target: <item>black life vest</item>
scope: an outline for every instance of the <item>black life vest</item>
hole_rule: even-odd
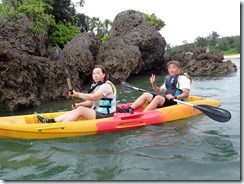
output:
[[[182,92],[182,90],[178,88],[180,87],[178,81],[179,76],[182,75],[186,76],[190,81],[191,83],[191,79],[190,76],[186,73],[182,73],[180,74],[179,74],[175,76],[168,76],[165,81],[166,91],[165,90],[165,95],[168,94],[170,94],[174,96],[176,95],[180,95]]]

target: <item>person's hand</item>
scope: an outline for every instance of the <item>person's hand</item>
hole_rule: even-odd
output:
[[[165,97],[169,100],[173,100],[175,97],[173,95],[169,94],[168,93]]]
[[[156,78],[155,74],[152,74],[150,78],[150,82],[151,84],[155,83]]]
[[[69,90],[68,95],[72,97],[77,97],[77,93],[78,94],[75,90]]]
[[[72,105],[72,108],[73,110],[79,107],[79,103],[75,103],[75,106]]]

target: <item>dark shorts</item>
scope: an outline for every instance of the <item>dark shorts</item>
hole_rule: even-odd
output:
[[[109,117],[113,117],[114,115],[114,113],[106,114],[99,112],[96,111],[96,119],[106,118]]]
[[[175,105],[178,103],[172,100],[168,100],[168,99],[164,97],[165,99],[165,101],[163,105],[161,106],[156,107],[158,108],[167,107],[168,106]],[[156,96],[158,95],[153,94],[153,98],[152,99]]]

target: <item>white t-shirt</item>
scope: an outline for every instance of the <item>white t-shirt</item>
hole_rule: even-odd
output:
[[[97,91],[101,92],[102,93],[104,97],[109,98],[113,98],[113,91],[111,85],[107,83],[102,84],[100,87],[99,87]]]

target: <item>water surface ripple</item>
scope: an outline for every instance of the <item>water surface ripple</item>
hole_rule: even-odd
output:
[[[215,99],[222,101],[222,108],[229,110],[232,114],[232,119],[226,123],[222,123],[216,122],[204,115],[193,117],[164,124],[144,127],[137,129],[91,136],[59,139],[43,140],[22,140],[0,139],[0,179],[5,180],[120,180],[214,180],[240,180],[240,59],[231,60],[238,66],[238,72],[234,74],[224,77],[193,77],[192,90],[191,94]],[[2,116],[7,115],[32,113],[35,111],[40,112],[44,112],[68,110],[70,105],[70,101],[51,102],[36,108],[21,111],[13,113],[5,112],[0,112]],[[137,77],[127,81],[141,88],[150,89],[149,80],[150,75]],[[130,93],[124,93],[119,85],[118,87],[119,95],[119,103],[135,100],[140,94],[137,90]],[[161,78],[158,75],[158,85]]]

